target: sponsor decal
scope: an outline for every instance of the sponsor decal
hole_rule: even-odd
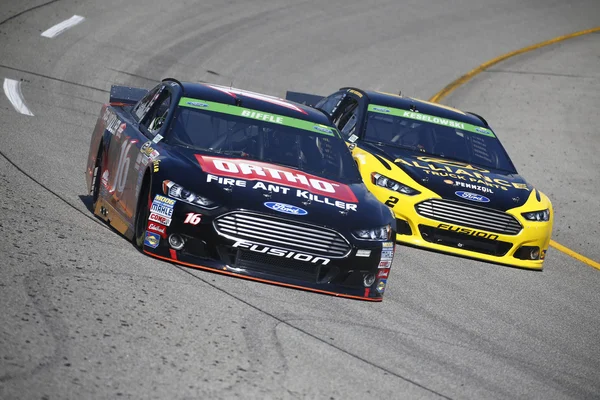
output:
[[[382,245],[383,248],[394,248],[394,242],[383,242]]]
[[[386,108],[382,107],[374,106],[373,105],[372,110],[375,111],[383,113],[390,113],[390,110]]]
[[[146,231],[146,233],[144,241],[144,245],[153,248],[157,248],[160,242],[160,236],[157,234],[152,232]]]
[[[457,182],[454,182],[454,186],[458,187],[462,187],[468,189],[477,190],[486,193],[494,194],[493,190],[491,188],[484,186],[467,183],[459,181],[455,181]],[[448,181],[451,183],[452,185],[452,181]],[[449,182],[445,181],[443,181],[447,183]]]
[[[342,184],[299,171],[294,169],[258,161],[253,161],[238,159],[231,159],[208,156],[196,155],[198,161],[204,172],[217,176],[223,176],[237,179],[241,178],[246,180],[257,181],[265,182],[285,185],[297,189],[302,193],[297,197],[303,197],[307,199],[318,201],[310,198],[309,194],[314,194],[328,197],[355,204],[358,200],[348,185]]]
[[[112,113],[107,122],[106,128],[111,134],[115,135],[118,129],[121,122],[116,116],[116,114]]]
[[[297,215],[307,215],[308,213],[307,211],[299,207],[283,203],[273,202],[265,202],[264,205],[268,208],[280,212],[288,214]]]
[[[189,105],[196,107],[205,108],[210,106],[206,103],[198,101],[187,101],[186,104]]]
[[[154,173],[159,172],[159,167],[161,160],[154,160],[153,163],[153,171]]]
[[[455,194],[457,196],[470,201],[478,202],[482,203],[486,203],[490,201],[490,199],[482,195],[481,195],[474,193],[462,191],[456,191]]]
[[[512,188],[528,190],[527,184],[521,183],[510,182],[504,179],[489,176],[490,171],[480,167],[475,166],[462,162],[426,156],[421,156],[416,158],[418,160],[397,158],[393,161],[399,165],[404,165],[409,167],[422,169],[428,175],[452,178],[456,181],[463,181],[498,189],[505,190]],[[451,180],[444,180],[445,183],[451,184]]]
[[[123,132],[126,128],[126,123],[121,123],[115,134],[115,136],[119,139],[120,139]]]
[[[295,189],[280,185],[258,181],[254,183],[250,182],[251,188],[256,190],[258,189],[270,193],[280,193],[293,195],[305,201],[319,203],[340,208],[343,210],[357,210],[357,204],[351,204],[338,200],[332,199],[328,197],[313,194],[305,190]],[[239,179],[227,178],[209,174],[207,174],[207,182],[216,182],[222,185],[226,186],[226,190],[230,190],[233,186],[244,187],[248,187],[249,186],[247,181]]]
[[[162,238],[166,238],[166,227],[152,222],[149,222],[147,227],[147,231],[150,231],[159,234]]]
[[[371,253],[371,250],[365,249],[358,249],[356,253],[356,256],[359,257],[370,257]]]
[[[386,286],[387,280],[388,279],[380,279],[378,283],[376,288],[377,292],[382,293],[384,292]]]
[[[323,133],[333,135],[333,133],[331,129],[323,125],[315,125],[313,128],[313,129]]]
[[[175,200],[166,197],[161,195],[156,195],[152,203],[151,208],[151,212],[162,216],[170,218],[172,217],[175,201]]]
[[[162,215],[152,212],[149,216],[149,221],[152,221],[161,224],[161,225],[170,226],[171,222],[171,218],[166,217]]]
[[[387,269],[391,268],[391,265],[392,261],[390,260],[383,260],[379,262],[378,268],[381,269]]]
[[[348,93],[349,93],[353,94],[360,98],[364,97],[362,96],[364,95],[360,92],[356,90],[352,89],[348,89]]]
[[[143,144],[140,150],[140,151],[143,155],[147,157],[145,165],[149,162],[147,161],[152,161],[160,155],[160,153],[152,147],[152,143],[153,142],[149,141]]]
[[[384,249],[383,249],[381,253],[381,260],[391,260],[393,259],[394,251],[393,249],[388,249],[390,250]]]
[[[153,138],[152,143],[156,144],[156,143],[160,142],[163,138],[163,136],[159,134],[155,134],[157,135]]]
[[[388,278],[390,270],[388,267],[387,269],[383,269],[378,271],[377,278]]]
[[[322,265],[326,265],[330,262],[330,258],[315,256],[308,254],[291,251],[275,248],[268,246],[258,245],[242,241],[236,241],[233,245],[234,248],[240,248],[255,252],[283,258],[292,259],[309,263]]]
[[[168,205],[173,206],[176,204],[176,200],[159,194],[157,194],[154,200],[162,203]]]
[[[463,228],[447,224],[440,224],[436,227],[439,229],[451,231],[468,235],[487,239],[492,240],[497,240],[499,236],[495,234],[490,234],[488,233],[467,228]]]

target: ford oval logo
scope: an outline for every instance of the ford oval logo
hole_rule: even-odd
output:
[[[272,202],[265,202],[264,205],[268,208],[272,209],[272,210],[288,214],[297,215],[305,215],[309,213],[306,210],[292,205],[282,203]]]
[[[486,203],[490,201],[490,199],[482,195],[474,193],[462,191],[456,191],[455,193],[457,196],[467,200],[484,203]]]

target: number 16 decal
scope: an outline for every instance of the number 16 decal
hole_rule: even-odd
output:
[[[202,214],[191,213],[187,213],[184,222],[185,224],[189,224],[196,225],[200,223]]]
[[[130,160],[129,153],[130,147],[138,141],[136,140],[129,141],[124,141],[121,146],[121,150],[120,154],[117,168],[117,172],[115,175],[115,183],[114,187],[118,193],[123,192],[126,182],[127,175],[129,170]]]

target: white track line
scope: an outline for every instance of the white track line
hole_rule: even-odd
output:
[[[34,116],[25,103],[21,90],[21,83],[22,82],[6,78],[5,78],[3,87],[5,94],[17,112],[25,115]]]
[[[55,25],[42,33],[41,32],[41,36],[49,38],[54,38],[68,29],[84,21],[85,19],[84,17],[75,15],[70,18]]]

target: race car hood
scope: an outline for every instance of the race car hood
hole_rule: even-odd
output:
[[[393,218],[388,208],[377,200],[368,190],[362,182],[346,184],[283,166],[249,159],[228,157],[213,153],[204,153],[182,149],[178,149],[179,156],[187,161],[186,171],[175,182],[188,189],[209,199],[226,208],[251,210],[324,226],[338,227],[342,226],[352,230],[378,227],[393,222]]]
[[[478,166],[409,150],[400,149],[395,147],[380,145],[375,146],[369,145],[369,150],[377,149],[377,153],[403,170],[416,182],[446,199],[492,208],[504,211],[521,206],[527,201],[533,188],[518,174],[513,174],[500,170],[488,169]],[[385,175],[385,168],[380,171]],[[406,184],[410,186],[408,182],[400,182]]]

